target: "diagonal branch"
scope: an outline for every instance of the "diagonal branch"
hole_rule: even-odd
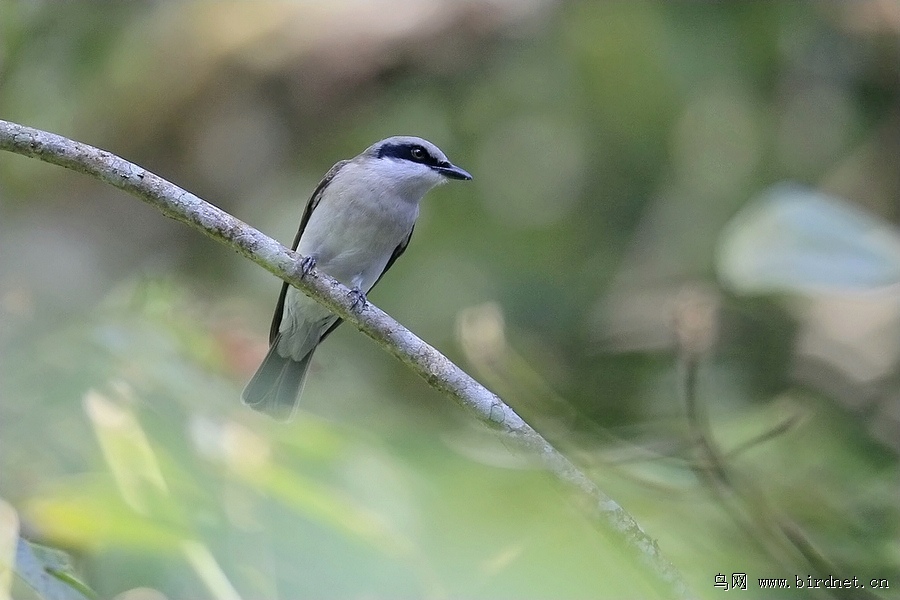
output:
[[[665,597],[688,598],[693,596],[680,574],[662,554],[656,543],[620,505],[606,495],[585,475],[514,412],[510,407],[435,349],[371,303],[359,312],[351,310],[352,299],[343,285],[325,273],[315,271],[300,279],[299,255],[229,214],[154,174],[109,152],[47,132],[0,120],[0,149],[38,159],[89,175],[137,197],[160,210],[164,215],[186,224],[229,247],[310,296],[356,327],[408,366],[433,387],[455,400],[482,422],[502,431],[512,444],[535,458],[559,480],[587,498],[590,516],[628,548],[656,579],[655,585]]]

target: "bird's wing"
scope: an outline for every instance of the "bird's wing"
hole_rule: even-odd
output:
[[[336,163],[325,175],[313,192],[306,206],[305,210],[301,219],[298,231],[292,243],[291,249],[296,250],[310,218],[312,213],[318,205],[320,201],[324,191],[341,169],[351,161],[343,160]],[[280,293],[270,329],[269,343],[273,343],[279,332],[281,321],[283,316],[284,304],[289,284],[284,282]],[[390,264],[396,258],[392,257]]]
[[[414,225],[407,235],[394,250],[391,256],[386,264],[384,269],[375,282],[372,287],[374,287],[395,262],[405,251],[409,243],[414,230]]]
[[[372,287],[373,289],[380,280],[404,251],[406,250],[412,235],[414,226],[407,235],[395,249],[388,261],[384,269],[375,282]],[[342,319],[338,318],[322,335],[319,341],[322,341],[342,323]]]

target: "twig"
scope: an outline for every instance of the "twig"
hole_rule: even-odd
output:
[[[812,571],[819,579],[830,576],[838,570],[815,546],[812,541],[799,526],[772,506],[759,486],[750,478],[741,475],[729,466],[728,457],[714,437],[705,405],[698,391],[698,381],[702,357],[710,351],[717,328],[716,302],[711,293],[701,289],[687,288],[682,293],[675,311],[675,330],[681,370],[680,384],[685,405],[688,423],[697,456],[693,469],[699,480],[705,483],[724,509],[734,521],[761,549],[783,565],[794,565],[795,572]],[[845,599],[877,599],[877,595],[866,589],[823,589],[812,592],[818,596]],[[750,441],[754,443],[768,439],[790,428],[796,420],[789,420],[771,431]]]
[[[568,486],[589,497],[591,517],[622,540],[657,580],[656,585],[666,597],[689,598],[693,595],[677,570],[661,553],[656,543],[621,506],[602,492],[594,483],[517,415],[511,408],[436,350],[371,303],[358,313],[352,310],[348,289],[327,274],[314,271],[301,280],[298,266],[300,256],[229,214],[154,174],[109,152],[50,133],[0,120],[0,149],[35,158],[92,176],[137,197],[160,210],[164,215],[186,224],[229,247],[315,299],[367,335],[409,367],[432,386],[454,399],[481,421],[500,430],[519,448],[538,458],[542,465]]]

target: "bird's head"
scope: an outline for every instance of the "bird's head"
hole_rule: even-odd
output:
[[[462,180],[471,180],[472,176],[464,170],[452,164],[438,147],[424,139],[412,136],[394,136],[380,141],[369,147],[362,155],[368,161],[384,176],[390,178],[404,187],[420,189],[423,195],[430,189],[451,179]]]

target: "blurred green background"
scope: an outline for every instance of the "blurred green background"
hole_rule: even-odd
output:
[[[188,189],[287,244],[292,239],[307,198],[328,167],[390,134],[418,134],[436,143],[475,180],[429,194],[409,250],[369,298],[498,393],[634,515],[701,597],[720,597],[714,576],[747,573],[749,597],[774,597],[756,579],[818,575],[888,581],[880,597],[900,597],[900,440],[900,81],[900,3],[893,0],[728,3],[471,0],[414,3],[391,0],[273,3],[65,3],[0,1],[0,117],[106,148]],[[34,160],[4,153],[0,157],[0,495],[17,513],[23,536],[66,550],[79,577],[103,598],[654,598],[647,575],[546,475],[348,325],[340,328],[317,353],[298,418],[285,427],[241,407],[239,393],[261,358],[280,282],[246,260],[106,185]],[[856,597],[825,590],[791,589],[776,597]],[[13,598],[36,596],[17,578]],[[696,397],[684,385],[685,373],[697,375]]]

